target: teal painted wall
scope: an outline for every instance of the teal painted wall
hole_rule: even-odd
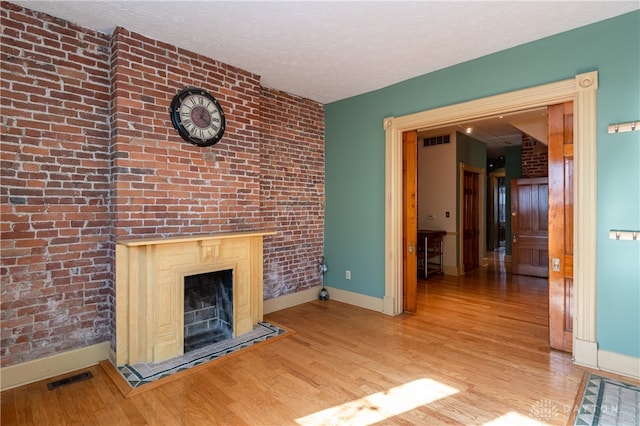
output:
[[[478,168],[486,168],[487,158],[487,152],[485,144],[464,133],[456,132],[456,141],[457,157],[458,163],[463,163]]]
[[[380,298],[384,296],[384,140],[381,147],[379,142],[382,121],[377,120],[378,113],[374,105],[364,104],[353,108],[347,107],[348,116],[343,116],[342,110],[331,109],[325,112],[325,122],[338,124],[325,129],[325,258],[328,268],[325,278],[326,285]],[[339,123],[346,119],[358,124],[351,126],[345,126]],[[352,270],[352,277],[350,281],[345,279],[345,270]],[[331,235],[326,234],[327,229],[331,229]],[[329,196],[327,188],[332,188]],[[326,249],[329,241],[330,248]]]
[[[398,116],[551,82],[573,78],[577,73],[599,70],[598,113],[598,175],[597,272],[597,330],[599,347],[604,350],[640,358],[640,243],[608,240],[609,229],[640,229],[640,132],[608,135],[608,124],[637,120],[640,113],[640,11],[631,13],[490,55],[405,81],[376,91],[325,105],[326,145],[326,179],[325,256],[330,271],[326,274],[326,285],[379,298],[384,296],[384,146],[383,117]],[[345,280],[345,269],[352,270],[352,280]]]

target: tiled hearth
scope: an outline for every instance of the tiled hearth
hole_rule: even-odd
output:
[[[231,269],[233,276],[233,338],[249,332],[263,319],[263,259],[262,240],[264,235],[273,235],[273,232],[248,231],[233,233],[154,239],[120,240],[116,247],[116,348],[114,361],[117,366],[139,363],[156,363],[184,355],[184,281],[187,276]]]
[[[157,363],[141,363],[119,366],[118,371],[132,388],[138,387],[170,376],[198,366],[207,362],[217,360],[241,350],[284,335],[291,332],[268,322],[259,322],[253,330],[236,338],[229,339],[194,350],[181,356],[175,357],[169,360]]]

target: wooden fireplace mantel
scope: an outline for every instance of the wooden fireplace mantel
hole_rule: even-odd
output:
[[[125,239],[116,242],[116,337],[115,364],[119,366],[139,362],[158,362],[182,355],[184,350],[184,280],[186,276],[231,269],[233,273],[233,336],[239,336],[252,330],[255,324],[263,320],[263,236],[277,234],[270,231],[247,231],[240,232],[144,239]]]
[[[116,242],[118,244],[130,247],[139,246],[145,246],[165,244],[170,244],[183,242],[200,241],[204,241],[220,239],[237,238],[260,236],[275,235],[276,231],[256,230],[247,231],[223,233],[196,235],[167,237],[161,238],[123,239]]]

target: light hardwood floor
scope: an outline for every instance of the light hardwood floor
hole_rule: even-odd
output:
[[[389,316],[334,301],[314,301],[268,315],[265,319],[295,330],[294,335],[236,356],[154,389],[125,399],[101,367],[89,368],[95,378],[50,391],[45,387],[49,380],[2,392],[2,425],[65,424],[144,425],[150,424],[195,425],[374,424],[505,424],[565,424],[569,418],[585,369],[572,364],[570,354],[550,350],[548,344],[547,293],[546,280],[507,274],[498,266],[476,270],[463,277],[436,276],[419,282],[417,315]]]

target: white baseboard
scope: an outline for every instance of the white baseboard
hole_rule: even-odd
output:
[[[298,305],[318,299],[319,294],[321,287],[318,286],[298,292],[285,295],[277,298],[265,300],[263,303],[263,312],[266,314]],[[360,294],[335,288],[326,286],[330,299],[383,313],[384,304],[384,300],[373,297]]]
[[[456,266],[455,265],[451,266],[447,265],[444,265],[443,268],[443,273],[446,275],[457,276],[461,275],[460,269]]]
[[[326,287],[329,293],[330,299],[368,309],[378,312],[383,312],[384,306],[384,299],[377,298],[331,287]]]
[[[383,308],[382,312],[385,314],[393,316],[398,314],[398,312],[395,312],[395,297],[389,296],[385,296],[383,300]]]
[[[97,344],[64,352],[46,357],[0,368],[0,388],[2,391],[35,382],[98,364],[102,360],[109,359],[110,342],[103,342]]]
[[[291,307],[314,300],[318,298],[321,287],[317,286],[294,293],[289,294],[272,299],[265,300],[263,303],[263,312],[266,314]]]
[[[574,338],[573,345],[573,351],[574,363],[587,367],[597,369],[598,367],[598,347],[596,342],[592,342],[578,339],[579,338]]]
[[[640,380],[640,358],[630,356],[601,350],[598,350],[598,367],[603,370],[630,377]]]

